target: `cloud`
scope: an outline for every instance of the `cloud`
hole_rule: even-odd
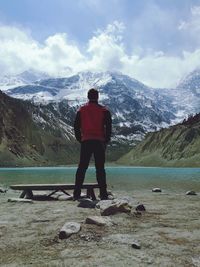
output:
[[[178,26],[178,30],[179,30],[186,33],[187,35],[187,39],[188,37],[191,38],[191,37],[196,41],[197,39],[200,43],[200,37],[198,39],[198,35],[200,36],[200,6],[192,6],[190,12],[190,17],[186,20],[181,20]]]
[[[15,27],[0,26],[0,70],[1,74],[8,74],[17,73],[21,72],[30,68],[39,70],[40,71],[45,71],[52,75],[57,75],[65,69],[69,69],[72,67],[74,71],[78,71],[83,63],[84,57],[79,50],[78,46],[69,40],[66,33],[62,33],[51,36],[46,39],[44,43],[39,43],[26,33],[26,32]]]
[[[144,54],[135,52],[135,50],[127,52],[123,39],[123,36],[126,29],[123,23],[116,21],[109,25],[103,30],[97,30],[84,47],[79,47],[77,43],[70,39],[66,33],[58,33],[47,38],[44,42],[40,43],[31,37],[30,33],[25,30],[16,27],[0,26],[0,70],[1,74],[12,74],[19,73],[30,68],[39,71],[47,72],[51,75],[70,75],[80,71],[90,70],[93,71],[120,71],[131,76],[152,87],[174,87],[178,81],[182,76],[200,66],[200,49],[197,49],[192,52],[183,51],[181,56],[170,56],[161,51],[154,51],[150,50]],[[197,13],[197,9],[192,11]]]

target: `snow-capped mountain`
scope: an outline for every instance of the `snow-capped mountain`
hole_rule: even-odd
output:
[[[181,80],[178,86],[173,89],[153,89],[126,75],[114,72],[81,72],[70,77],[39,79],[39,75],[31,74],[28,71],[19,77],[24,77],[24,82],[29,84],[9,88],[5,91],[8,95],[25,100],[30,100],[40,107],[40,112],[33,118],[43,127],[54,125],[59,128],[57,121],[59,121],[61,130],[67,129],[67,133],[71,136],[74,116],[78,107],[87,101],[87,90],[95,86],[100,92],[100,103],[108,106],[111,111],[113,119],[114,136],[113,140],[127,143],[127,141],[140,140],[146,132],[158,130],[159,128],[166,127],[172,124],[178,123],[190,114],[200,111],[200,95],[199,91],[200,85],[200,71],[196,70]],[[68,106],[68,112],[61,107]],[[66,117],[70,114],[70,118]]]
[[[106,72],[100,73],[82,72],[73,76],[65,78],[51,78],[37,81],[31,84],[12,88],[6,91],[6,93],[13,97],[33,101],[36,103],[46,105],[51,103],[54,107],[55,111],[58,103],[68,103],[72,113],[76,111],[80,105],[87,101],[87,92],[89,88],[94,87],[98,88],[100,92],[100,103],[108,106],[111,111],[113,119],[113,126],[115,134],[114,140],[127,143],[127,141],[140,140],[147,131],[153,131],[166,126],[170,125],[171,121],[175,119],[174,114],[176,110],[171,103],[171,99],[167,96],[163,96],[153,89],[148,87],[136,80],[120,73]],[[65,121],[65,114],[64,114],[58,119]],[[39,117],[37,121],[41,121]],[[74,123],[71,120],[71,125]],[[49,115],[51,117],[55,115]]]
[[[160,94],[165,97],[167,96],[171,98],[172,104],[176,108],[177,112],[175,113],[176,117],[175,121],[173,121],[173,123],[177,123],[181,121],[182,119],[187,117],[187,116],[192,114],[199,113],[200,111],[200,69],[196,69],[181,79],[176,88],[172,89],[163,89],[159,90],[159,94]]]
[[[18,86],[21,86],[34,83],[35,82],[38,80],[45,79],[49,78],[49,75],[43,72],[36,71],[30,70],[28,70],[16,75],[8,75],[0,76],[0,89],[3,91],[5,91],[9,89],[14,88]]]

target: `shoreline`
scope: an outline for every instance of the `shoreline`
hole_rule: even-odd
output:
[[[178,167],[172,166],[138,166],[115,164],[108,164],[110,165],[105,165],[105,168],[136,168],[153,169],[200,169],[200,165],[199,167],[192,167],[188,166],[182,167],[176,166]],[[21,166],[13,167],[15,166],[7,167],[0,167],[0,170],[12,169],[16,170],[17,169],[54,169],[59,169],[64,168],[62,169],[72,168],[76,168],[78,167],[77,163],[75,166],[75,164],[73,165],[69,165],[51,166]],[[90,165],[87,169],[94,168],[96,167],[94,165]]]

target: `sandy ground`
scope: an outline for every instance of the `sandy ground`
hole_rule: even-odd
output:
[[[140,266],[185,267],[200,266],[200,193],[196,196],[186,196],[184,191],[182,194],[170,193],[152,193],[151,190],[141,191],[135,191],[129,194],[145,205],[147,211],[138,217],[132,214],[119,214],[110,216],[115,225],[111,226],[101,226],[85,224],[84,222],[87,216],[92,215],[100,215],[99,210],[95,209],[86,209],[77,207],[77,202],[71,201],[36,201],[32,204],[24,203],[11,203],[6,200],[11,197],[15,197],[19,196],[19,192],[14,192],[10,190],[6,194],[0,193],[0,266],[14,267],[25,266],[43,267],[44,266],[61,266],[92,267],[131,266],[135,267]],[[66,221],[71,221],[80,222],[82,226],[81,231],[65,240],[59,240],[58,235],[59,231]],[[135,249],[131,247],[131,240],[136,240],[141,244],[141,249]],[[128,194],[121,191],[113,193],[123,196]]]

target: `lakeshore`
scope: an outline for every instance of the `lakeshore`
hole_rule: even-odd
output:
[[[183,267],[190,266],[200,266],[200,250],[199,246],[200,240],[200,232],[199,228],[200,222],[200,208],[199,206],[200,196],[199,192],[196,196],[187,196],[185,192],[179,193],[172,192],[164,193],[154,193],[149,190],[135,190],[127,192],[121,190],[112,192],[118,197],[126,196],[131,197],[141,203],[146,207],[146,211],[139,215],[120,213],[108,217],[115,223],[111,226],[101,226],[86,224],[85,219],[91,215],[99,215],[99,209],[78,208],[77,201],[56,200],[58,201],[33,201],[33,204],[25,203],[16,203],[8,202],[8,198],[19,196],[19,192],[10,190],[0,194],[0,266],[12,267],[27,266],[79,266],[102,266],[106,267],[119,266],[177,266]],[[59,231],[63,224],[71,221],[81,223],[81,231],[63,240],[58,239]],[[130,240],[137,240],[141,246],[139,250],[131,247]]]

